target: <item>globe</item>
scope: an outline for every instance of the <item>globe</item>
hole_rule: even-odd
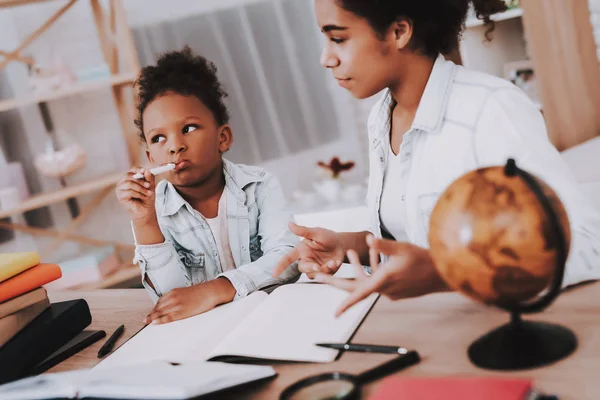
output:
[[[465,174],[452,183],[441,195],[431,214],[429,236],[431,254],[439,274],[451,288],[483,303],[496,305],[509,309],[532,299],[550,286],[558,270],[562,271],[570,242],[570,226],[564,207],[556,193],[542,180],[532,175],[527,174],[541,190],[542,194],[536,194],[522,176],[510,171],[510,165],[515,168],[514,161],[504,166],[482,168]],[[563,246],[561,256],[558,246]]]

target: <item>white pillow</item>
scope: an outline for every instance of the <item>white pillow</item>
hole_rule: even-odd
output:
[[[568,165],[578,182],[600,182],[600,136],[573,147],[562,152],[561,155]]]
[[[300,225],[311,227],[320,227],[339,232],[357,232],[369,230],[370,216],[369,209],[365,206],[341,209],[311,213],[298,214],[294,215],[295,222]]]
[[[583,192],[591,199],[592,203],[596,208],[600,210],[600,180],[596,182],[584,182],[579,184]]]

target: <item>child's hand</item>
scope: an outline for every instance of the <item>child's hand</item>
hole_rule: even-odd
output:
[[[145,319],[145,323],[162,324],[186,318],[209,311],[221,304],[232,301],[235,295],[236,291],[230,281],[226,278],[217,278],[217,279],[192,286],[183,288],[177,288],[172,290],[160,298],[158,302]]]
[[[116,194],[119,201],[125,208],[134,222],[139,221],[146,221],[156,217],[155,204],[155,178],[149,170],[141,168],[134,167],[120,180],[116,187]],[[137,172],[144,173],[144,179],[134,179],[133,177]]]

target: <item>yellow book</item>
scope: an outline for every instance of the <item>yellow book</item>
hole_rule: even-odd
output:
[[[25,252],[23,253],[0,253],[0,282],[4,281],[40,263],[40,258],[38,252]]]

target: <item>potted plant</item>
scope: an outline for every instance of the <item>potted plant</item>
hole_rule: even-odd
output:
[[[317,192],[330,202],[334,202],[339,199],[342,184],[340,176],[343,172],[351,170],[355,166],[355,162],[352,161],[342,162],[338,156],[334,157],[327,163],[320,161],[316,164],[326,173],[326,178],[314,185]]]

